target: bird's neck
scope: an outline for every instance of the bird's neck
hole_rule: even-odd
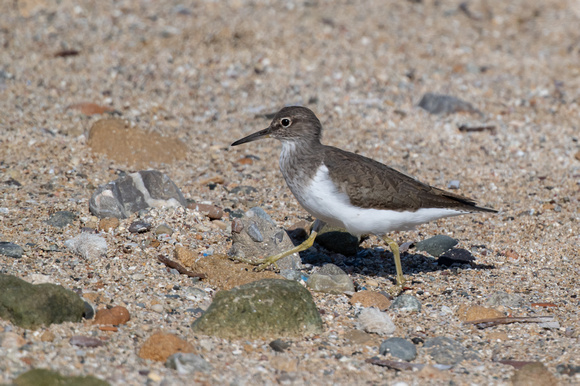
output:
[[[297,186],[303,184],[314,176],[323,159],[324,146],[318,141],[308,141],[295,140],[289,141],[282,141],[282,149],[279,162],[281,171],[288,185],[293,192]]]

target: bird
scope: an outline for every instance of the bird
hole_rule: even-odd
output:
[[[442,218],[477,212],[496,213],[495,209],[480,206],[472,199],[431,186],[386,165],[365,156],[322,144],[322,124],[313,111],[303,106],[287,106],[277,112],[268,127],[233,142],[232,147],[266,138],[278,139],[282,145],[279,161],[279,166],[288,187],[302,207],[315,218],[334,227],[342,228],[358,237],[372,234],[382,237],[393,253],[396,270],[396,285],[402,289],[405,282],[401,264],[399,246],[388,234],[394,231],[412,230],[418,225]],[[318,229],[313,229],[307,240],[291,249],[252,263],[263,269],[288,255],[308,249],[313,245]]]

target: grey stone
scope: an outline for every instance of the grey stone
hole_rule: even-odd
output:
[[[77,216],[73,213],[69,211],[58,211],[53,213],[46,222],[49,225],[59,228],[63,228],[69,225],[72,225]]]
[[[232,247],[228,253],[230,256],[257,262],[264,258],[292,249],[294,246],[289,237],[283,229],[277,227],[269,221],[257,215],[245,216],[235,221],[236,225],[232,224]],[[279,269],[301,270],[302,266],[300,257],[297,252],[280,260],[276,264]]]
[[[14,324],[24,328],[34,329],[42,325],[48,325],[67,321],[80,322],[85,309],[84,302],[77,294],[58,285],[47,283],[33,285],[15,276],[0,274],[0,318],[10,321]]]
[[[176,370],[180,374],[192,374],[196,372],[209,373],[213,370],[213,366],[202,357],[199,355],[192,353],[177,353],[170,356],[165,363],[165,367],[170,368]]]
[[[352,279],[340,268],[333,264],[325,264],[320,270],[309,277],[306,284],[310,288],[315,291],[320,292],[338,294],[346,292],[354,292],[354,285]]]
[[[220,291],[215,295],[212,303],[205,313],[192,324],[193,332],[225,338],[239,338],[250,339],[267,337],[300,336],[318,333],[322,332],[322,321],[309,291],[296,282],[278,279],[265,279],[237,287],[227,291]]]
[[[171,228],[166,224],[162,224],[155,228],[154,233],[157,235],[161,235],[166,234],[171,236],[173,233],[173,229]]]
[[[268,221],[272,224],[275,225],[275,223],[269,214],[266,212],[260,207],[254,207],[250,209],[245,213],[246,216],[251,217],[256,216]]]
[[[290,347],[290,344],[280,339],[277,339],[270,342],[269,345],[274,351],[279,352],[283,352],[288,348]]]
[[[435,257],[437,257],[457,245],[458,241],[448,236],[442,235],[437,235],[428,239],[418,242],[415,247],[417,251],[423,251]]]
[[[139,220],[131,223],[128,229],[129,232],[134,233],[144,233],[150,230],[152,226],[150,223],[143,221]]]
[[[9,257],[19,259],[17,258],[21,258],[24,252],[23,248],[16,244],[9,242],[0,242],[0,254]]]
[[[347,232],[343,229],[329,226],[328,224],[324,224],[316,236],[316,242],[323,247],[333,252],[339,253],[346,256],[355,256],[358,250],[359,238]]]
[[[417,351],[415,345],[411,342],[405,339],[397,337],[393,337],[386,340],[382,342],[380,346],[379,351],[381,355],[386,355],[388,354],[406,361],[411,361],[415,359],[417,355]]]
[[[460,185],[460,181],[458,180],[450,180],[447,186],[448,189],[459,189]]]
[[[171,207],[186,206],[187,203],[180,190],[171,180],[167,175],[155,170],[148,170],[129,174],[121,177],[116,180],[100,186],[93,194],[89,202],[89,208],[91,213],[99,218],[108,217],[127,218],[133,213],[151,207]]]
[[[475,360],[479,359],[478,355],[472,350],[465,349],[461,344],[450,338],[446,337],[438,337],[426,340],[423,347],[427,350],[435,362],[444,365],[454,365],[466,359],[471,360]]]
[[[406,294],[402,294],[393,300],[390,306],[390,309],[403,311],[414,312],[421,312],[421,304],[418,299],[411,295]]]
[[[526,302],[524,300],[520,295],[512,293],[511,294],[501,291],[494,293],[490,295],[486,302],[488,305],[493,307],[502,306],[510,308],[519,308],[524,306]]]
[[[86,301],[84,301],[84,307],[83,318],[88,320],[93,319],[95,315],[95,311],[91,304]]]
[[[451,114],[459,112],[463,112],[476,113],[481,115],[482,113],[471,105],[471,104],[453,96],[431,93],[425,93],[418,105],[420,107],[432,114]]]
[[[300,271],[291,269],[281,269],[279,273],[282,276],[288,280],[298,281],[302,278],[302,274]]]
[[[438,264],[446,266],[449,266],[455,263],[463,264],[470,263],[476,260],[474,256],[468,250],[460,248],[456,248],[447,251],[440,255],[437,261]]]

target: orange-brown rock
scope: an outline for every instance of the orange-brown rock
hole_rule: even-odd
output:
[[[140,168],[146,168],[159,163],[171,164],[175,161],[185,159],[187,152],[187,147],[183,142],[176,138],[164,137],[157,133],[144,131],[130,125],[127,121],[120,119],[100,119],[94,123],[89,132],[88,143],[93,152],[103,154],[109,159],[131,165]]]
[[[98,224],[99,230],[107,232],[111,230],[111,229],[115,229],[119,226],[120,222],[118,218],[112,217],[107,217],[100,219],[99,224],[99,226]]]
[[[350,303],[354,305],[354,304],[359,303],[364,307],[375,307],[382,311],[388,308],[391,303],[389,299],[384,295],[378,292],[374,291],[367,290],[363,290],[355,293],[350,299]]]
[[[458,316],[461,321],[466,322],[470,322],[478,320],[485,319],[496,318],[506,316],[501,312],[494,309],[476,305],[473,306],[461,305],[458,311]]]
[[[187,353],[191,353],[195,351],[193,346],[188,342],[170,333],[158,332],[150,336],[143,344],[138,355],[142,358],[165,362],[169,356],[180,352]]]
[[[97,312],[93,324],[104,325],[115,325],[126,324],[130,319],[130,313],[125,307],[121,306],[117,306],[110,309],[102,309]]]

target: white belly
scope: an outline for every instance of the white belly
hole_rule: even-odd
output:
[[[449,209],[433,208],[420,209],[416,211],[402,211],[371,209],[359,208],[351,205],[347,195],[338,191],[329,176],[327,166],[321,165],[310,185],[300,189],[288,184],[299,202],[313,216],[334,226],[343,227],[350,233],[354,235],[375,234],[379,235],[398,230],[409,230],[421,224],[444,217],[460,215],[468,212]]]

